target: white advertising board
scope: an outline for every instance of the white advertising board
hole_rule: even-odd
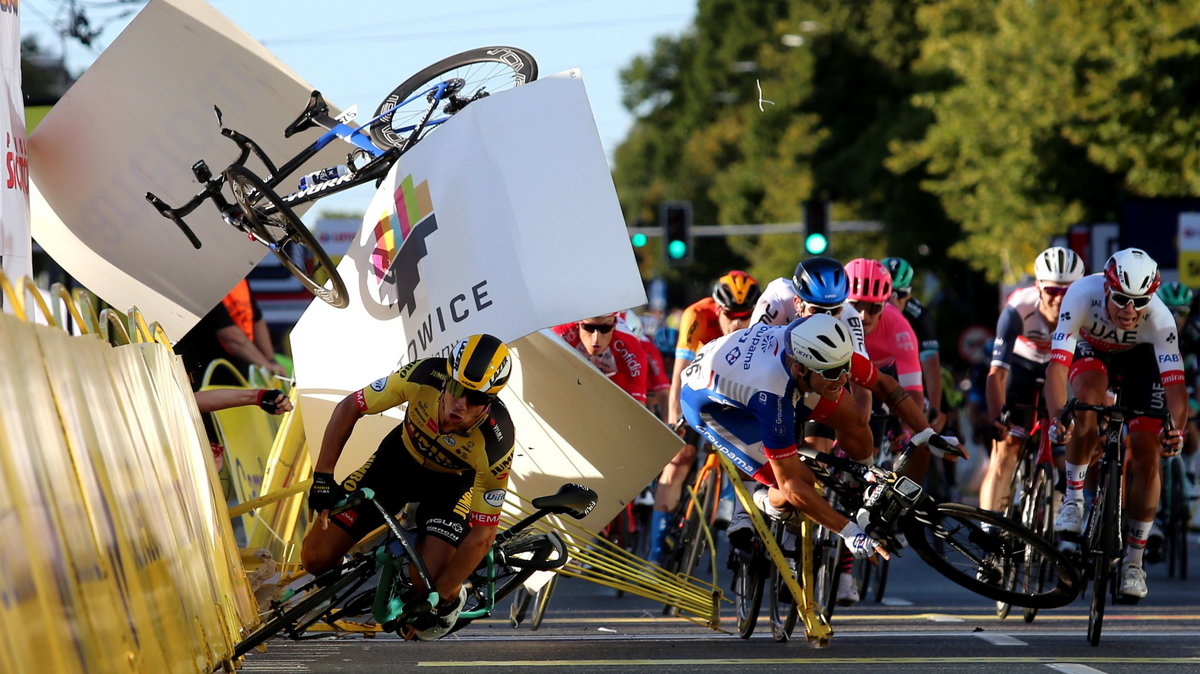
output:
[[[0,166],[0,264],[11,280],[32,274],[29,220],[29,173],[23,97],[21,88],[19,3],[0,2],[0,133],[3,137],[3,144],[0,148],[3,160]],[[5,306],[6,300],[0,297],[0,306]]]

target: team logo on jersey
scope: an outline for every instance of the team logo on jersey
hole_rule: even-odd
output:
[[[1071,321],[1071,314],[1068,310],[1060,313],[1059,321]]]
[[[420,281],[418,262],[427,255],[426,238],[438,229],[428,183],[423,181],[416,185],[413,175],[407,175],[399,184],[390,203],[386,203],[377,216],[376,225],[370,232],[374,246],[368,258],[378,294],[378,300],[381,304],[394,306],[412,316],[416,308],[415,290]]]
[[[740,347],[735,347],[728,352],[725,358],[728,364],[733,365],[737,361],[741,354]]]
[[[484,493],[483,498],[484,502],[493,507],[499,507],[503,505],[506,495],[506,490],[502,489],[494,489]]]
[[[382,392],[386,386],[387,377],[383,377],[376,380],[371,383],[370,386],[371,389],[376,392]]]

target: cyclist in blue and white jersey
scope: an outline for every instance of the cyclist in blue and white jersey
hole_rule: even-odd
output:
[[[701,349],[683,374],[682,402],[685,420],[744,472],[770,488],[755,493],[755,502],[770,515],[788,520],[790,510],[800,510],[818,523],[841,534],[855,557],[866,558],[884,550],[855,524],[832,508],[814,487],[815,478],[799,459],[795,425],[808,419],[828,420],[838,432],[840,443],[850,457],[859,461],[869,458],[873,450],[869,431],[857,420],[860,414],[839,414],[837,410],[855,407],[852,398],[844,395],[846,382],[851,378],[894,402],[899,413],[923,429],[913,440],[923,445],[932,435],[919,408],[893,378],[878,372],[868,359],[854,353],[848,328],[833,316],[819,314],[781,326],[756,325],[715,340]]]
[[[843,264],[829,257],[819,256],[803,260],[797,264],[792,278],[776,278],[768,284],[756,303],[750,319],[751,325],[759,323],[786,326],[797,318],[820,313],[831,314],[841,319],[849,328],[855,351],[866,356],[865,335],[861,318],[858,311],[847,301],[849,286]]]
[[[1034,286],[1014,290],[998,320],[987,382],[987,404],[993,439],[991,459],[980,489],[980,507],[1001,512],[1013,496],[1009,491],[1013,471],[1023,442],[1028,437],[1033,416],[1032,407],[1038,399],[1039,379],[1043,377],[1050,357],[1050,338],[1057,325],[1063,298],[1071,284],[1083,277],[1085,269],[1083,261],[1075,252],[1063,247],[1052,247],[1036,255],[1034,267],[1036,282]],[[1007,422],[1001,417],[1006,409]]]
[[[1045,401],[1052,421],[1051,436],[1068,438],[1065,468],[1067,493],[1054,524],[1063,537],[1077,537],[1083,528],[1084,506],[1083,489],[1088,467],[1099,443],[1095,412],[1078,412],[1071,434],[1059,420],[1066,403],[1068,379],[1077,399],[1092,405],[1106,405],[1110,383],[1120,385],[1122,405],[1154,412],[1169,411],[1177,428],[1164,435],[1159,419],[1140,416],[1129,421],[1126,504],[1129,521],[1126,554],[1121,571],[1121,594],[1138,598],[1148,595],[1142,564],[1143,551],[1158,507],[1160,484],[1159,455],[1165,445],[1171,453],[1179,451],[1187,412],[1186,393],[1175,322],[1163,302],[1154,294],[1161,282],[1156,263],[1144,250],[1129,248],[1115,252],[1107,262],[1103,273],[1087,276],[1071,285],[1062,302],[1058,326],[1053,334],[1051,359],[1045,371]]]

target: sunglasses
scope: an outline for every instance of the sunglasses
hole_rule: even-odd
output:
[[[580,323],[579,327],[583,330],[589,333],[594,333],[598,332],[602,334],[607,334],[616,328],[616,323],[600,324]]]
[[[1068,286],[1057,286],[1043,285],[1039,287],[1047,296],[1055,297],[1065,295],[1068,289]]]
[[[1117,306],[1123,308],[1131,302],[1135,309],[1140,309],[1145,308],[1151,301],[1154,295],[1134,296],[1127,295],[1110,289],[1109,294],[1110,300]]]
[[[820,376],[828,381],[837,381],[852,368],[850,362],[843,363],[845,364],[822,370],[815,370]]]
[[[468,389],[461,383],[453,379],[451,379],[446,382],[445,392],[456,398],[464,398],[469,405],[474,406],[486,406],[493,402],[494,396],[479,391]]]
[[[903,299],[907,297],[911,294],[911,289],[895,289],[893,292],[898,299]]]
[[[742,312],[734,312],[726,310],[722,310],[722,312],[728,319],[733,320],[737,320],[748,319],[753,313],[748,311]]]
[[[880,314],[883,310],[884,304],[880,302],[853,301],[851,304],[860,312],[872,315]]]
[[[808,314],[827,314],[835,316],[839,316],[843,308],[842,304],[831,306],[818,305],[805,302],[802,306]]]

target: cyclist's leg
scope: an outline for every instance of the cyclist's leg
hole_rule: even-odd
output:
[[[647,560],[656,564],[662,563],[663,553],[663,545],[674,511],[678,505],[683,486],[697,455],[698,437],[691,428],[685,430],[684,438],[686,443],[663,469],[655,491],[654,504],[650,524],[650,545]]]
[[[1084,486],[1089,465],[1099,441],[1095,412],[1080,412],[1075,415],[1073,436],[1067,446],[1065,463],[1066,495],[1055,522],[1055,530],[1069,535],[1077,535],[1083,530],[1084,514]],[[1076,398],[1082,402],[1094,405],[1106,405],[1109,380],[1107,365],[1082,342],[1076,349],[1076,360],[1072,363],[1068,376],[1070,384]]]
[[[316,519],[302,542],[301,553],[302,564],[306,571],[314,575],[318,575],[337,565],[354,544],[383,523],[383,519],[374,506],[367,502],[354,508],[348,509],[324,522]],[[387,479],[381,479],[399,468],[394,461],[398,453],[407,456],[407,452],[396,444],[400,442],[398,425],[381,443],[379,449],[357,470],[343,480],[341,486],[349,493],[368,487],[374,490],[380,503],[398,510],[404,502],[394,503],[396,492]]]

